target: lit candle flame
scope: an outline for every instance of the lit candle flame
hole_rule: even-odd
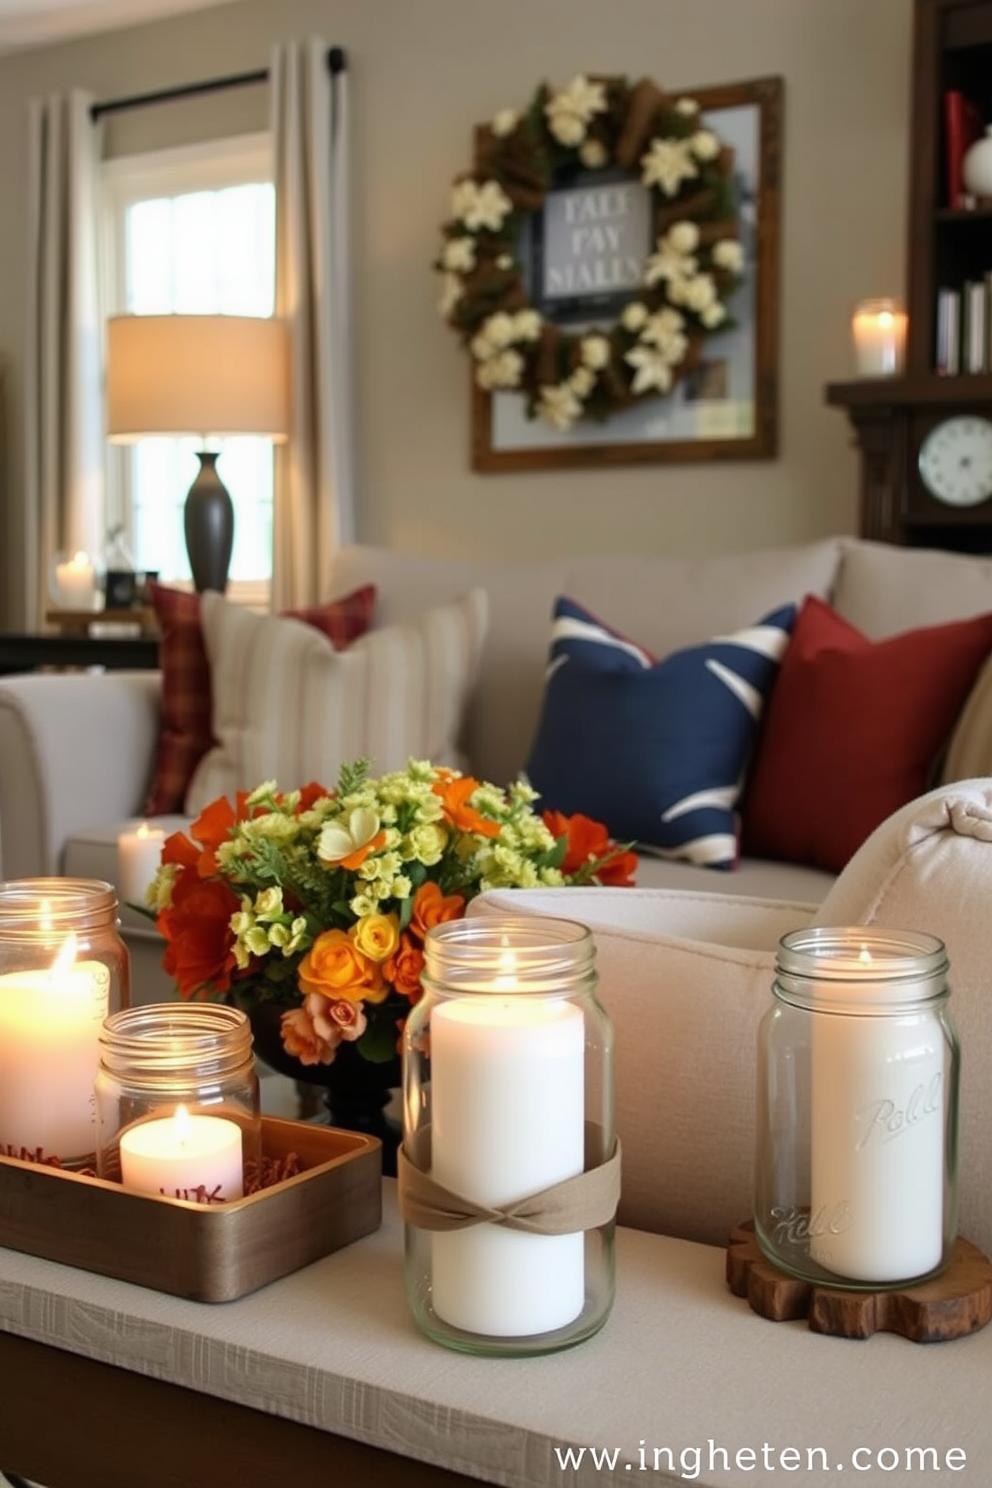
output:
[[[70,933],[63,942],[50,969],[50,975],[53,979],[68,971],[75,964],[77,953],[77,941],[75,935]]]
[[[505,934],[502,938],[499,960],[499,972],[495,979],[495,987],[499,990],[510,992],[519,990],[516,976],[517,964],[515,953],[509,944],[508,938]]]
[[[872,959],[870,952],[866,946],[862,946],[858,959],[860,964],[865,965],[871,965]]]
[[[192,1128],[191,1117],[185,1104],[180,1103],[176,1108],[173,1119],[173,1126],[177,1145],[185,1147],[188,1143]]]

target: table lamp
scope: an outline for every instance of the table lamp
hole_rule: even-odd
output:
[[[126,315],[110,318],[107,329],[107,434],[112,442],[127,443],[155,435],[198,435],[205,445],[209,435],[254,434],[283,442],[288,432],[288,344],[284,322],[272,318],[179,314],[146,316]],[[234,519],[232,500],[216,469],[217,452],[199,450],[200,469],[186,497],[184,512],[185,539],[196,591],[225,591],[233,543]]]

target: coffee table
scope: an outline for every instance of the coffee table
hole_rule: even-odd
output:
[[[716,1488],[767,1481],[812,1483],[852,1481],[870,1488],[930,1476],[865,1465],[866,1455],[931,1446],[940,1456],[941,1480],[984,1487],[992,1477],[991,1328],[952,1343],[924,1346],[884,1334],[862,1342],[813,1335],[803,1323],[768,1323],[726,1290],[722,1250],[629,1230],[618,1231],[618,1293],[613,1313],[602,1333],[566,1353],[527,1360],[470,1359],[435,1345],[417,1332],[406,1309],[402,1279],[402,1236],[392,1181],[385,1181],[383,1228],[351,1246],[236,1302],[214,1306],[194,1303],[0,1249],[0,1465],[56,1488],[239,1488],[249,1486],[454,1488],[479,1481],[521,1488],[606,1488],[685,1479],[678,1454],[700,1450],[698,1483]],[[830,1471],[800,1471],[775,1457],[763,1472],[762,1453],[821,1451]],[[654,1449],[674,1453],[675,1472],[653,1471]],[[578,1467],[559,1467],[558,1451],[587,1449]],[[619,1453],[614,1467],[592,1460],[588,1448]],[[964,1452],[964,1471],[947,1472],[946,1453]]]

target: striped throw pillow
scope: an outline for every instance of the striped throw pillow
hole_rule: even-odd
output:
[[[201,619],[212,679],[214,747],[200,760],[187,793],[185,811],[195,815],[215,798],[274,779],[286,790],[315,781],[332,788],[342,764],[368,756],[375,774],[404,767],[411,756],[461,768],[459,741],[464,711],[474,683],[486,629],[488,596],[479,588],[457,600],[435,608],[406,623],[374,629],[340,653],[312,627],[283,617],[261,616],[209,592],[201,596]]]

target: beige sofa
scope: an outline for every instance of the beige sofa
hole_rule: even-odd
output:
[[[805,545],[697,560],[655,557],[605,556],[505,564],[422,557],[362,545],[339,553],[328,580],[329,596],[345,594],[364,582],[377,585],[376,628],[404,622],[443,601],[481,586],[489,597],[486,640],[461,739],[471,768],[483,778],[503,782],[517,775],[525,761],[540,706],[554,598],[565,593],[661,658],[681,647],[750,625],[776,607],[809,594],[821,596],[871,638],[992,611],[992,561],[937,552],[910,551],[845,537]],[[116,834],[141,815],[157,739],[160,679],[156,672],[25,676],[0,679],[0,859],[6,879],[63,872],[117,881]],[[638,876],[639,885],[820,902],[836,875],[802,863],[743,859],[733,872],[723,872],[644,857]],[[992,774],[992,757],[983,762],[984,733],[974,722],[947,761],[960,774]],[[155,976],[159,949],[145,922],[126,910],[123,918],[144,979]]]

